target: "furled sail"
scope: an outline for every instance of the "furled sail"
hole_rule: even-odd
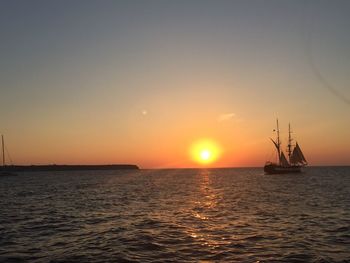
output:
[[[280,158],[281,165],[287,167],[285,166],[289,166],[289,164],[283,152],[282,151]]]
[[[291,163],[294,164],[307,164],[307,162],[297,142],[296,145],[294,149],[293,150],[292,154],[290,158]]]

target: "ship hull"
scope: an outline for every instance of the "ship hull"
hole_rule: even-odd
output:
[[[297,173],[301,173],[301,166],[282,166],[274,164],[266,164],[264,167],[264,172],[267,174],[280,174]]]

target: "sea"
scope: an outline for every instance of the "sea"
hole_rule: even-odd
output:
[[[14,177],[0,177],[0,262],[255,262],[350,262],[350,167],[308,167],[302,174],[264,175],[262,168],[184,169],[117,171],[90,171],[26,172]]]

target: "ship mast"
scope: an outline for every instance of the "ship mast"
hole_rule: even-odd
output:
[[[281,156],[280,145],[281,145],[280,141],[279,130],[279,126],[278,119],[276,120],[277,122],[277,147],[278,155],[279,165],[281,165]]]
[[[288,143],[287,150],[289,159],[289,163],[291,163],[291,157],[292,149],[291,151],[292,143],[291,133],[290,122],[289,125],[289,130]]]
[[[5,166],[5,152],[4,147],[5,149],[4,143],[4,139],[3,135],[1,135],[2,137],[2,165]]]

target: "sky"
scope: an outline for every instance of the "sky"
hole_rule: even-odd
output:
[[[262,166],[269,158],[273,158],[274,149],[269,137],[274,137],[275,121],[279,117],[283,150],[286,146],[288,123],[292,126],[293,136],[298,142],[311,165],[350,165],[350,33],[350,0],[291,1],[268,0],[246,1],[132,1],[78,1],[34,1],[2,0],[0,6],[0,133],[4,134],[7,150],[14,164],[87,164],[134,163],[143,168],[196,167],[201,166],[190,158],[191,146],[202,139],[209,139],[220,146],[220,156],[210,167]]]

